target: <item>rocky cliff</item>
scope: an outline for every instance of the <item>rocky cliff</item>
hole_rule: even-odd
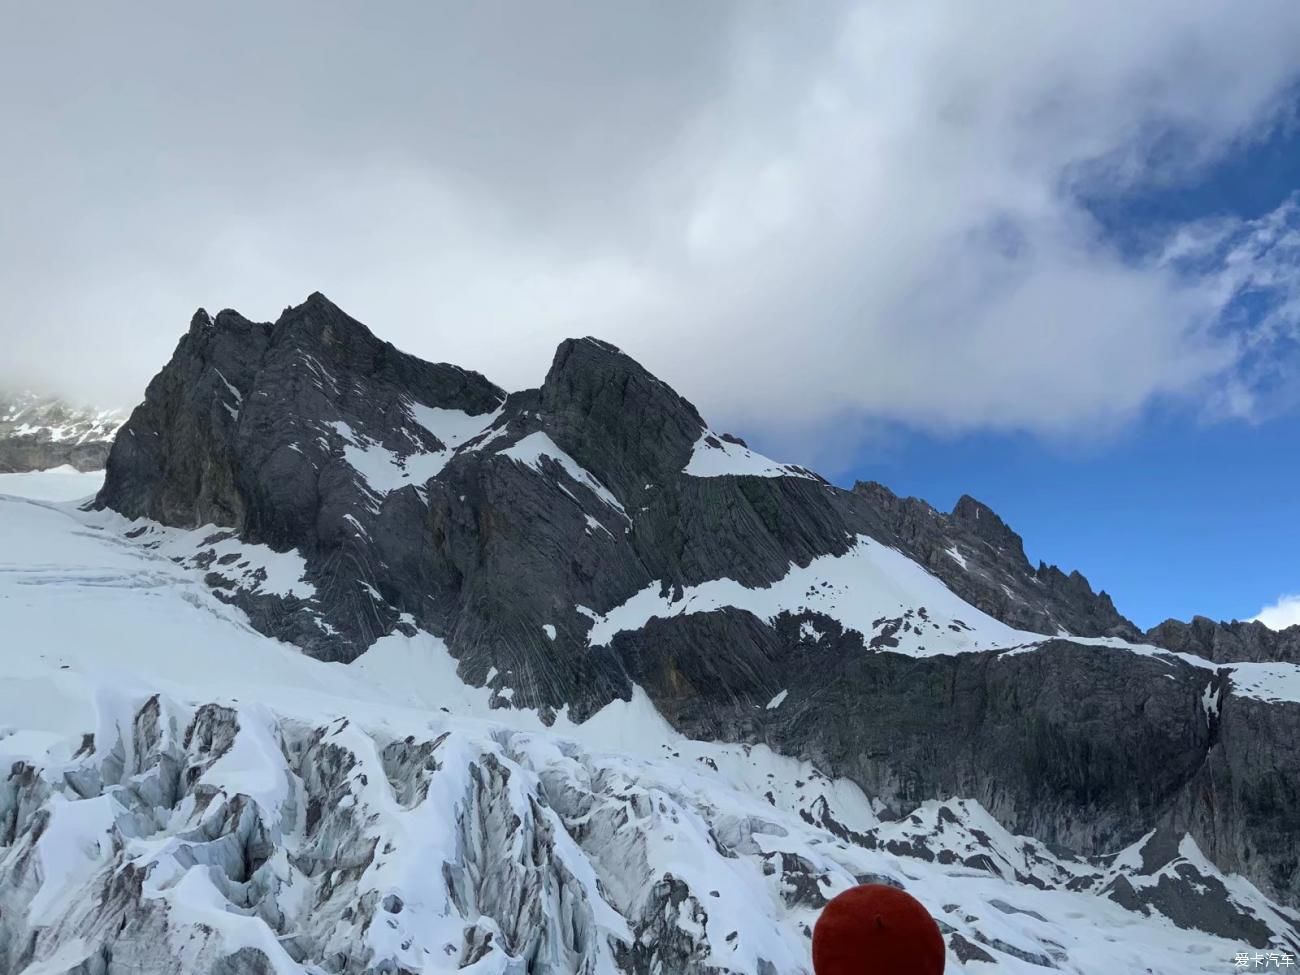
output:
[[[269,324],[200,312],[114,443],[98,505],[136,520],[132,540],[204,569],[216,595],[246,611],[255,627],[324,660],[351,661],[386,634],[426,632],[446,641],[465,682],[490,688],[494,705],[579,721],[643,687],[659,712],[690,737],[767,745],[859,784],[891,819],[905,818],[927,799],[975,798],[1006,826],[1083,857],[1112,853],[1157,828],[1191,838],[1215,866],[1244,875],[1281,903],[1300,904],[1300,767],[1295,746],[1300,704],[1277,689],[1291,677],[1265,670],[1263,643],[1158,633],[1179,655],[1151,646],[1081,575],[1027,562],[1019,537],[985,506],[965,497],[949,515],[867,483],[842,491],[808,470],[763,458],[737,439],[711,430],[692,405],[617,349],[591,338],[563,342],[541,387],[507,394],[480,375],[402,354],[318,294]]]
[[[1257,621],[1217,622],[1198,615],[1189,622],[1168,620],[1148,631],[1146,638],[1151,642],[1171,650],[1198,655],[1218,662],[1241,661],[1273,661],[1300,662],[1300,626],[1292,626],[1280,631],[1272,629]]]

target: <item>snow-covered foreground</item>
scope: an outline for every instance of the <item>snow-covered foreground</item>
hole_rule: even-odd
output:
[[[640,693],[575,726],[563,713],[549,729],[530,710],[492,709],[501,692],[464,686],[442,642],[426,634],[385,637],[352,665],[323,664],[256,633],[172,555],[123,537],[110,520],[65,506],[0,497],[0,761],[9,772],[0,789],[0,972],[473,973],[727,972],[780,975],[809,972],[809,928],[826,898],[863,878],[901,884],[926,902],[946,929],[953,972],[1234,972],[1234,953],[1255,950],[1243,939],[1180,928],[1159,913],[1128,910],[1105,893],[1155,891],[1179,877],[1202,889],[1208,917],[1244,916],[1244,936],[1287,929],[1289,922],[1241,879],[1220,877],[1187,839],[1172,842],[1172,859],[1151,856],[1157,836],[1101,861],[1062,858],[1001,829],[978,805],[958,799],[927,804],[902,822],[882,823],[860,789],[763,748],[688,741],[673,733]]]

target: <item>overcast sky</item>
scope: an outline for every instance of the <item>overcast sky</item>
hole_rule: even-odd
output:
[[[763,431],[806,459],[838,459],[883,421],[935,432],[1022,430],[1048,438],[1107,435],[1157,399],[1213,416],[1262,416],[1294,396],[1296,205],[1260,216],[1141,228],[1125,248],[1099,227],[1084,201],[1187,180],[1220,156],[1292,123],[1300,56],[1300,4],[1294,0],[780,3],[280,3],[55,5],[1,1],[0,88],[5,149],[0,155],[0,379],[69,390],[83,399],[133,405],[200,305],[266,320],[318,289],[408,352],[477,369],[511,389],[538,384],[561,337],[598,334],[638,357],[725,426]],[[1287,297],[1247,320],[1225,314],[1245,291],[1265,288]]]

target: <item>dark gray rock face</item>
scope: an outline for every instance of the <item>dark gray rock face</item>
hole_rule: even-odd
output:
[[[104,470],[114,433],[123,418],[114,412],[75,408],[57,398],[41,396],[31,393],[6,393],[0,390],[0,474],[44,470],[67,465],[82,471]]]
[[[633,674],[673,724],[696,738],[763,742],[853,780],[900,817],[927,799],[955,795],[976,799],[1008,828],[1090,856],[1127,846],[1159,823],[1190,834],[1217,867],[1244,875],[1283,903],[1300,904],[1300,751],[1300,704],[1268,703],[1236,693],[1228,678],[1170,657],[1140,656],[1124,650],[1053,641],[1032,652],[993,652],[914,658],[886,652],[866,652],[856,633],[814,644],[799,640],[797,620],[788,619],[769,629],[743,613],[730,610],[656,623],[613,640],[617,654],[637,664]],[[778,710],[761,706],[784,689],[789,695]]]
[[[1203,657],[1217,662],[1248,661],[1260,662],[1271,661],[1300,662],[1300,626],[1293,626],[1281,631],[1274,630],[1257,621],[1217,622],[1198,615],[1189,622],[1168,620],[1149,630],[1145,638],[1158,646]]]
[[[1212,728],[1214,743],[1192,780],[1179,795],[1171,811],[1170,822],[1176,828],[1192,831],[1207,856],[1223,869],[1249,877],[1262,889],[1291,906],[1300,905],[1300,752],[1300,703],[1270,702],[1230,692],[1222,700]]]
[[[507,674],[514,698],[499,703],[582,719],[640,684],[669,721],[692,736],[767,744],[854,780],[901,817],[927,798],[974,797],[1009,827],[1092,856],[1135,842],[1158,823],[1187,830],[1216,865],[1240,872],[1284,903],[1300,903],[1296,816],[1295,775],[1296,706],[1237,696],[1224,674],[1178,660],[1071,643],[1069,636],[1142,637],[1081,575],[1027,562],[1020,538],[988,508],[967,497],[948,515],[869,483],[845,492],[797,469],[784,476],[686,474],[697,450],[745,449],[709,431],[695,408],[617,349],[589,338],[563,342],[541,388],[508,395],[479,375],[403,355],[317,294],[270,325],[200,312],[114,443],[98,505],[181,528],[215,526],[280,552],[294,548],[304,557],[311,596],[232,586],[218,592],[247,611],[255,626],[324,659],[350,661],[386,632],[418,626],[445,640],[470,684]],[[1051,637],[1037,650],[912,657],[890,652],[890,633],[926,608],[900,606],[900,617],[864,635],[818,613],[765,618],[734,608],[654,619],[593,647],[592,623],[643,591],[680,599],[685,588],[724,578],[760,590],[820,557],[842,555],[867,535],[913,558],[965,601],[1005,624]]]
[[[966,601],[1010,625],[1033,632],[1097,637],[1112,636],[1135,640],[1141,636],[1136,626],[1118,613],[1108,593],[1094,593],[1086,578],[1076,570],[1068,575],[1055,566],[1040,562],[1036,570],[1025,556],[1022,539],[991,508],[968,496],[961,497],[950,514],[941,513],[917,498],[899,498],[878,482],[857,482],[852,490],[880,514],[888,541],[929,570]]]
[[[297,547],[308,560],[317,599],[231,592],[230,598],[246,609],[257,626],[326,659],[347,659],[398,623],[396,610],[377,595],[398,586],[400,568],[418,560],[419,546],[429,544],[427,512],[415,475],[404,466],[412,456],[438,455],[450,448],[416,419],[416,410],[448,410],[489,419],[506,395],[482,377],[453,366],[431,364],[399,352],[317,294],[286,312],[274,325],[252,322],[228,310],[212,318],[200,309],[167,366],[154,380],[115,440],[98,504],[133,518],[148,518],[179,528],[214,526],[279,551]],[[349,451],[365,469],[378,471],[369,481],[348,461]],[[404,580],[423,593],[426,576]],[[385,561],[397,568],[389,574],[380,570]],[[408,591],[407,603],[422,598]]]

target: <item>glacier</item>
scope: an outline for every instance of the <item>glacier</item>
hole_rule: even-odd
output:
[[[864,880],[902,885],[931,908],[946,936],[952,972],[1227,973],[1250,944],[1294,945],[1296,919],[1238,876],[1220,874],[1188,838],[1151,834],[1112,855],[1081,858],[1006,831],[977,802],[958,796],[927,802],[899,820],[855,785],[762,745],[694,741],[674,731],[639,689],[582,722],[503,704],[512,674],[494,671],[483,688],[464,683],[444,642],[412,626],[379,639],[351,664],[323,662],[258,632],[205,582],[206,567],[184,553],[206,539],[142,521],[129,532],[119,515],[81,510],[75,502],[13,497],[31,484],[0,475],[0,759],[9,771],[0,789],[0,971],[30,975],[127,973],[471,973],[475,975],[658,973],[810,973],[810,931],[820,908],[833,894]],[[1295,669],[1261,665],[1235,679],[1278,695]]]

